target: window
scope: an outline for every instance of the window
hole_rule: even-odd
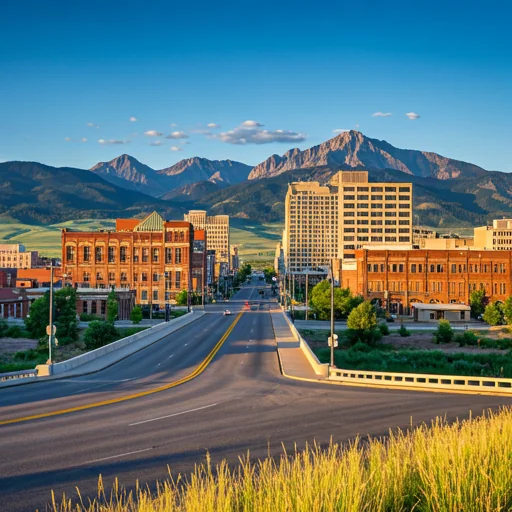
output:
[[[141,300],[143,301],[147,301],[147,290],[142,290],[141,293]]]
[[[124,263],[127,261],[127,247],[123,246],[121,247],[120,248],[120,260],[123,264]]]
[[[159,280],[159,274],[157,273],[153,273],[153,282],[158,282]]]
[[[108,263],[115,263],[115,247],[109,246],[108,249]]]
[[[412,264],[411,267],[411,273],[416,273],[416,264]]]
[[[399,272],[404,272],[404,266],[403,264],[399,264]]]
[[[157,248],[153,248],[153,262],[158,262],[159,260],[159,249]]]
[[[442,264],[438,264],[437,267],[437,272],[440,273],[444,272],[444,269]]]
[[[96,314],[97,312],[97,305],[96,301],[92,301],[91,304],[91,314]]]
[[[153,301],[158,301],[158,290],[153,290]]]
[[[134,263],[137,263],[139,260],[139,248],[134,248],[133,251],[133,259]]]
[[[83,275],[83,281],[86,282],[90,282],[90,273],[88,272],[84,272]]]
[[[394,264],[392,266],[392,272],[397,272],[397,266],[398,265]]]
[[[121,272],[120,277],[121,282],[126,282],[127,280],[127,273],[125,272]]]
[[[83,261],[86,262],[90,262],[91,256],[91,248],[88,246],[84,246],[83,249]]]
[[[175,274],[175,288],[181,289],[181,273],[180,271],[176,271]]]
[[[172,248],[166,248],[165,251],[165,263],[168,264],[172,264]]]
[[[431,273],[435,272],[435,265],[431,264],[430,267],[430,271]]]
[[[102,274],[101,272],[97,272],[96,275],[96,280],[98,281],[102,281],[103,279]]]
[[[103,258],[103,248],[101,247],[96,247],[95,252],[95,259],[97,263],[100,262],[102,262]]]
[[[142,262],[148,262],[149,260],[149,248],[145,247],[143,248],[142,249]]]
[[[133,281],[136,282],[138,281],[138,275],[139,274],[135,273],[133,275]]]
[[[113,272],[109,272],[108,274],[108,278],[109,282],[115,281],[116,277],[115,279],[115,273]]]
[[[452,273],[456,273],[457,271],[457,266],[456,264],[452,264],[451,267],[451,271]]]
[[[142,272],[141,276],[141,280],[142,282],[146,282],[148,281],[148,277],[147,272]]]
[[[106,301],[100,301],[101,307],[101,315],[105,315],[106,313]]]
[[[424,265],[420,264],[418,266],[418,272],[421,273],[423,272],[423,266]]]
[[[73,262],[74,260],[74,247],[70,246],[67,246],[66,249],[66,258],[67,262]]]
[[[166,234],[166,242],[172,242],[173,240],[173,232],[171,231],[167,231]]]
[[[88,305],[87,301],[84,300],[82,303],[82,312],[86,314],[88,313]]]
[[[181,264],[182,262],[182,249],[180,248],[176,248],[175,251],[175,264]]]

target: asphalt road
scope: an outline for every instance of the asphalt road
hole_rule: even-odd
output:
[[[248,449],[255,458],[282,453],[281,443],[291,450],[295,442],[302,448],[307,440],[325,443],[350,439],[359,434],[385,435],[389,428],[403,427],[444,415],[450,420],[511,403],[507,398],[351,388],[288,380],[280,376],[271,321],[268,309],[273,304],[259,301],[258,286],[245,286],[231,302],[211,306],[204,317],[161,341],[105,370],[88,376],[3,389],[0,393],[0,420],[57,410],[123,396],[157,387],[190,373],[206,356],[236,319],[238,310],[243,314],[211,364],[199,377],[183,385],[151,395],[106,406],[0,427],[0,510],[9,512],[42,510],[51,497],[50,490],[73,497],[77,485],[85,496],[94,494],[100,472],[107,487],[116,476],[128,487],[137,481],[152,483],[167,476],[168,464],[173,473],[190,471],[210,453],[214,462],[226,458],[234,464]],[[234,313],[227,317],[221,313],[227,307]],[[244,301],[255,302],[247,308]]]

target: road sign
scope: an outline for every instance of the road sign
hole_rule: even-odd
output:
[[[168,302],[172,305],[176,305],[177,303],[177,301],[173,299],[172,299]]]
[[[336,334],[334,334],[334,347],[338,347],[338,335]],[[328,346],[331,346],[332,344],[332,339],[329,335],[328,340]]]
[[[55,338],[54,339],[55,346],[58,346],[58,340],[59,339]]]
[[[46,330],[46,334],[49,336],[53,334],[54,336],[56,332],[56,325],[53,325],[53,332],[52,334],[50,325],[47,325]]]

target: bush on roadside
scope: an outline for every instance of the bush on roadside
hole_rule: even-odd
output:
[[[81,313],[79,319],[80,317],[80,321],[85,322],[93,321],[98,320],[102,321],[102,317],[98,316],[99,315],[85,313]]]
[[[15,338],[19,338],[23,336],[24,332],[22,328],[16,325],[10,325],[4,335],[6,337]]]
[[[436,344],[443,343],[449,343],[453,341],[454,335],[454,331],[449,321],[447,320],[440,320],[438,326],[437,330],[433,333],[433,339]]]
[[[108,322],[102,321],[92,321],[89,325],[84,334],[84,339],[85,345],[88,350],[92,350],[109,344],[118,339],[118,332],[114,325]]]
[[[398,334],[402,337],[406,337],[410,336],[411,332],[406,329],[406,327],[402,324],[398,330]]]
[[[465,332],[457,334],[454,339],[455,343],[456,342],[462,347],[466,345],[471,346],[476,346],[478,343],[478,338],[473,332],[469,331],[465,331]]]
[[[380,323],[378,326],[378,328],[383,336],[389,335],[390,333],[390,331],[388,325],[385,323]]]
[[[6,332],[8,331],[9,327],[8,323],[4,319],[0,319],[0,338],[6,336]]]
[[[142,321],[143,315],[141,306],[137,305],[135,306],[134,306],[130,314],[130,319],[134,325],[138,324]]]
[[[349,347],[359,343],[364,343],[369,346],[373,346],[377,344],[382,338],[382,334],[380,330],[376,328],[372,329],[358,330],[352,329],[348,329],[345,334]]]

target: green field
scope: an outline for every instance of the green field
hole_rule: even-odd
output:
[[[113,229],[115,225],[115,219],[88,219],[71,221],[45,226],[34,226],[21,223],[10,218],[0,217],[0,243],[23,243],[28,250],[37,250],[44,256],[50,256],[57,257],[61,255],[61,229],[66,228],[83,231],[96,231],[100,229]],[[231,219],[231,245],[239,246],[239,253],[242,261],[253,262],[264,264],[273,262],[277,242],[281,239],[283,224],[260,224],[242,219]]]

